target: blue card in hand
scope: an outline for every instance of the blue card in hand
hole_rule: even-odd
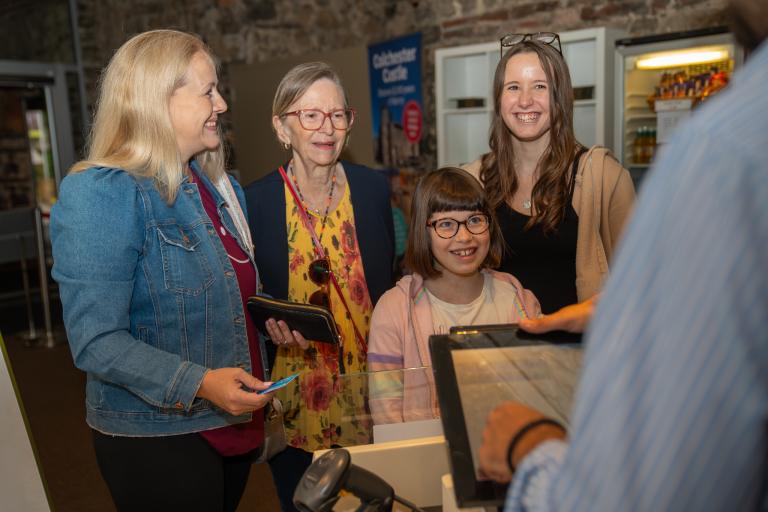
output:
[[[279,380],[275,382],[267,388],[263,390],[257,392],[257,394],[261,394],[270,393],[284,387],[299,376],[299,372]]]

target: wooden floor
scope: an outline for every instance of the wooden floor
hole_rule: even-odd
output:
[[[68,345],[61,335],[61,343],[52,348],[29,346],[21,336],[26,326],[25,308],[13,306],[2,306],[0,313],[0,328],[6,343],[12,367],[29,420],[32,433],[42,466],[43,476],[48,488],[52,507],[57,512],[108,512],[116,510],[98,470],[91,441],[91,432],[85,422],[84,399],[85,375],[74,367]],[[279,510],[279,504],[269,470],[267,465],[253,465],[246,492],[237,511],[270,512]],[[58,320],[57,331],[63,332]],[[60,313],[54,311],[54,316],[60,319]]]

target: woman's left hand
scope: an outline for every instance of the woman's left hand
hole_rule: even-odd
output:
[[[268,332],[273,343],[278,346],[294,347],[297,346],[304,350],[306,350],[309,346],[309,341],[304,338],[298,331],[294,330],[292,331],[286,323],[281,320],[277,321],[271,318],[266,321],[265,325]]]

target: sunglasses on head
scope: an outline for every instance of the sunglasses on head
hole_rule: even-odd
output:
[[[561,45],[559,35],[553,32],[538,32],[536,33],[527,33],[523,34],[511,33],[504,36],[500,39],[500,55],[503,55],[504,49],[514,46],[527,40],[538,41],[554,48],[562,55]]]

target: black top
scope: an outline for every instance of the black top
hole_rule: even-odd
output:
[[[519,279],[523,286],[535,294],[540,303],[543,314],[551,313],[563,307],[577,302],[576,277],[576,249],[578,226],[578,216],[572,205],[572,200],[576,171],[583,150],[578,152],[574,161],[569,188],[568,204],[564,217],[554,232],[545,234],[542,226],[538,224],[526,230],[525,225],[531,217],[516,211],[504,203],[495,211],[506,245],[499,270],[510,273]]]

